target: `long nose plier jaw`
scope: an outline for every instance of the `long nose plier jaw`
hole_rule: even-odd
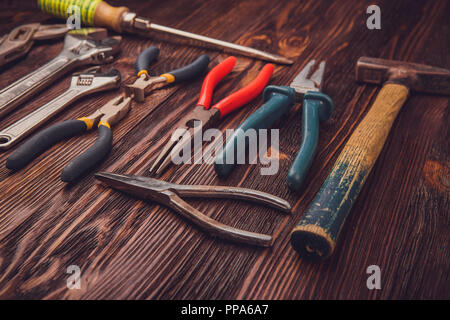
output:
[[[290,203],[278,197],[259,191],[243,188],[223,186],[187,185],[182,185],[166,182],[156,179],[147,177],[100,172],[94,175],[96,178],[105,184],[115,189],[144,200],[150,200],[171,208],[178,213],[212,235],[224,239],[246,244],[267,247],[272,246],[273,240],[271,235],[256,233],[235,228],[217,221],[209,217],[190,205],[181,198],[186,197],[191,197],[237,199],[250,201],[264,205],[289,213],[291,209]]]

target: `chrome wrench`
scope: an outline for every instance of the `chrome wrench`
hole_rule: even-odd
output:
[[[0,67],[27,54],[30,50],[35,40],[43,40],[52,39],[65,36],[64,35],[71,30],[69,27],[63,24],[57,25],[42,25],[39,23],[23,24],[15,28],[8,34],[4,36],[0,39]]]
[[[91,93],[115,88],[119,88],[121,76],[119,70],[112,69],[106,73],[98,73],[100,67],[96,66],[89,69],[81,73],[74,74],[69,89],[59,96],[54,99],[3,130],[0,131],[0,150],[6,150],[14,145],[31,133],[53,116],[65,108],[76,100]]]
[[[120,37],[113,37],[96,40],[88,35],[76,34],[66,34],[63,48],[59,55],[49,62],[22,78],[8,86],[0,91],[0,118],[14,109],[34,94],[40,91],[62,75],[79,66],[89,64],[100,64],[110,62],[114,60],[114,55],[119,51]]]

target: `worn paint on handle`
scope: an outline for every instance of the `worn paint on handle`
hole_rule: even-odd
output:
[[[307,211],[292,232],[291,237],[291,244],[297,252],[311,256],[317,256],[324,258],[330,256],[333,251],[340,231],[350,211],[382,149],[394,121],[408,95],[409,89],[402,84],[386,83],[380,91],[372,107],[351,136],[337,160],[331,172]]]
[[[57,17],[65,19],[75,13],[74,8],[78,7],[82,23],[86,25],[108,28],[120,33],[122,32],[121,19],[124,13],[130,10],[126,7],[113,7],[101,0],[38,0],[38,7],[44,12]]]
[[[38,7],[44,12],[60,18],[68,18],[72,10],[68,10],[75,6],[79,8],[81,17],[82,23],[89,25],[94,25],[94,14],[98,4],[102,0],[70,0],[66,1],[56,0],[38,0]]]

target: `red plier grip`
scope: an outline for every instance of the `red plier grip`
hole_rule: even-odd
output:
[[[219,110],[222,117],[231,112],[237,109],[252,100],[260,94],[266,86],[270,79],[273,73],[274,69],[273,64],[266,64],[255,79],[251,83],[245,87],[233,93],[216,104],[211,108],[215,108]]]
[[[204,80],[202,86],[199,99],[196,105],[202,106],[206,109],[209,109],[211,102],[214,88],[218,83],[223,78],[233,69],[236,63],[236,59],[234,56],[230,56],[212,69],[207,75]]]

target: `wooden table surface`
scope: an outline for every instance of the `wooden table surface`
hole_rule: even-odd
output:
[[[276,125],[280,130],[280,170],[276,176],[260,176],[260,165],[241,165],[225,180],[218,179],[211,165],[188,165],[173,167],[163,175],[163,179],[176,183],[241,186],[266,191],[287,199],[293,206],[293,216],[287,216],[268,208],[230,200],[190,200],[191,204],[219,221],[252,231],[272,234],[276,237],[273,248],[263,249],[215,240],[167,208],[134,199],[99,185],[91,173],[72,186],[65,185],[58,177],[68,161],[91,145],[96,138],[95,131],[56,145],[19,172],[12,174],[3,165],[11,151],[0,153],[0,298],[62,299],[175,299],[380,299],[449,298],[449,198],[448,97],[417,94],[411,96],[396,120],[381,154],[348,218],[333,256],[325,262],[309,261],[299,257],[289,244],[290,232],[318,191],[349,136],[367,112],[380,88],[356,83],[353,75],[358,56],[369,56],[423,63],[449,68],[449,1],[375,1],[381,8],[381,30],[367,30],[366,23],[368,2],[358,0],[338,1],[231,1],[153,0],[126,2],[131,10],[152,18],[158,23],[281,54],[296,61],[292,66],[276,66],[271,85],[287,85],[309,59],[327,60],[327,67],[323,91],[333,98],[336,107],[332,118],[321,126],[318,151],[306,183],[305,191],[298,195],[289,192],[285,184],[285,177],[301,141],[301,105]],[[168,133],[195,104],[201,84],[201,78],[191,82],[156,91],[142,104],[135,104],[126,118],[113,127],[114,147],[109,157],[96,170],[145,175]],[[112,65],[121,71],[125,81],[133,81],[134,62],[139,52],[150,45],[157,45],[161,51],[159,59],[152,67],[152,73],[158,74],[193,60],[198,55],[208,53],[214,66],[228,55],[187,45],[173,38],[168,40],[157,34],[148,39],[133,35],[124,35],[121,56]],[[1,70],[0,87],[4,87],[56,56],[63,42],[56,40],[37,44],[27,57]],[[2,1],[0,5],[0,35],[23,23],[43,21],[49,17],[40,13],[34,1]],[[238,56],[237,68],[214,93],[216,101],[251,81],[263,65],[261,61]],[[58,82],[0,121],[2,129],[68,88],[70,74]],[[79,101],[53,119],[49,124],[89,114],[116,95],[118,91],[94,95]],[[225,118],[218,129],[234,128],[263,103],[259,96],[246,107]],[[81,269],[81,290],[69,290],[66,286],[68,265],[78,265]],[[369,290],[366,286],[368,265],[378,265],[381,269],[381,290]]]

